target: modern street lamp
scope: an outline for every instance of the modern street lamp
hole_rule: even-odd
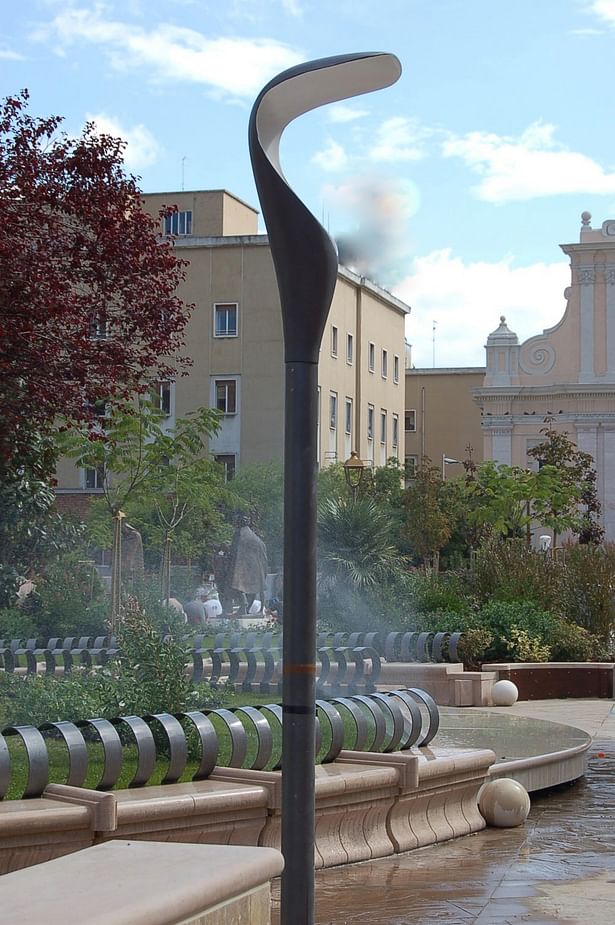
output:
[[[461,464],[461,461],[453,458],[448,457],[444,454],[442,454],[442,480],[445,481],[446,477],[446,466],[450,464]]]
[[[282,851],[285,861],[281,894],[281,918],[283,925],[312,925],[314,918],[315,741],[316,723],[315,696],[316,621],[316,492],[318,365],[320,345],[337,278],[337,253],[333,241],[289,186],[280,165],[279,148],[282,132],[295,117],[321,106],[392,85],[402,73],[398,59],[391,54],[365,53],[327,58],[302,64],[278,75],[263,88],[252,109],[249,126],[249,146],[254,177],[267,230],[280,295],[285,349],[285,458],[283,694],[282,801]]]
[[[362,483],[365,472],[365,465],[356,452],[357,451],[351,451],[350,457],[344,462],[343,466],[346,482],[352,493],[353,503],[356,501],[359,489]]]

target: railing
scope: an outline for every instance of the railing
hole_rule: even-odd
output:
[[[98,779],[87,784],[99,790],[110,790],[130,768],[127,787],[140,787],[149,784],[161,761],[167,766],[164,776],[155,783],[173,784],[185,774],[191,755],[196,768],[189,780],[206,780],[216,766],[239,768],[279,770],[281,766],[281,739],[282,707],[278,704],[266,704],[258,707],[240,706],[232,708],[139,716],[122,716],[110,720],[98,718],[80,721],[46,723],[39,727],[28,725],[7,726],[0,734],[0,800],[6,796],[21,751],[20,768],[25,769],[25,781],[20,797],[39,797],[50,781],[50,743],[54,751],[54,768],[58,760],[58,743],[63,746],[62,783],[80,787],[95,772]],[[412,688],[387,692],[317,700],[316,753],[322,763],[334,762],[343,748],[368,752],[389,752],[427,746],[439,729],[439,711],[435,702],[427,692]]]
[[[385,635],[377,632],[319,633],[317,639],[317,695],[323,697],[375,692],[381,672],[382,661],[405,663],[459,663],[458,646],[462,632],[439,631],[435,632],[390,632]],[[217,633],[214,638],[203,633],[187,638],[187,669],[193,683],[207,682],[214,688],[224,685],[246,693],[273,694],[281,692],[282,661],[282,636],[278,632],[251,632]],[[55,637],[42,644],[36,639],[0,640],[0,667],[12,674],[19,668],[20,673],[69,676],[74,668],[91,669],[103,666],[120,652],[115,636],[75,637]]]

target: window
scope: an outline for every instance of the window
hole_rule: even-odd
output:
[[[353,361],[354,348],[354,344],[353,335],[349,333],[347,335],[347,339],[346,360],[348,364],[352,365]]]
[[[238,319],[238,307],[237,303],[214,303],[214,337],[237,337],[238,329],[237,323]]]
[[[415,476],[418,463],[418,455],[409,455],[405,457],[405,476],[406,480],[413,479]]]
[[[397,383],[399,382],[400,364],[400,359],[398,355],[394,355],[394,382]]]
[[[167,235],[192,235],[192,211],[175,211],[164,218],[164,233]]]
[[[216,462],[223,466],[224,470],[224,476],[225,482],[229,482],[234,478],[236,467],[236,459],[235,454],[219,454],[214,456]]]
[[[353,402],[351,398],[346,398],[345,403],[345,434],[352,434],[353,412]]]
[[[168,417],[171,413],[171,382],[168,380],[157,382],[152,398],[155,408]]]
[[[330,429],[334,431],[337,427],[337,393],[331,392],[330,395],[329,416],[330,418]]]
[[[387,412],[381,409],[380,420],[380,440],[381,444],[386,444],[387,432]]]
[[[368,369],[370,372],[374,372],[375,366],[375,347],[374,343],[370,342],[368,348]]]
[[[382,378],[387,378],[388,374],[388,351],[384,349],[382,350],[381,367],[381,372]]]
[[[86,468],[84,471],[84,488],[88,490],[102,490],[104,486],[104,466],[101,465],[95,468]]]
[[[337,358],[338,352],[338,328],[332,324],[331,333],[331,355]]]
[[[232,379],[215,379],[215,394],[216,408],[223,413],[228,415],[235,414],[237,410],[236,401],[236,380]]]
[[[398,448],[399,438],[399,418],[397,414],[393,414],[392,421],[392,445],[394,448]]]
[[[416,432],[416,410],[413,409],[405,411],[404,420],[405,432]]]
[[[374,405],[368,405],[367,420],[367,437],[369,441],[373,440],[374,428]]]

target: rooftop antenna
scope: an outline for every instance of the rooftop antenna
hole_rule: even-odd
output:
[[[436,350],[435,346],[436,334],[437,321],[433,319],[432,326],[432,364],[434,369],[436,365]]]
[[[187,156],[183,156],[181,160],[181,191],[183,192],[185,188],[185,161],[187,160]]]

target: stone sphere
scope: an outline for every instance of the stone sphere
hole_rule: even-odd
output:
[[[508,680],[499,680],[493,685],[492,692],[492,698],[495,706],[511,706],[518,700],[518,688],[514,683]]]
[[[483,786],[479,793],[478,802],[480,812],[486,821],[488,825],[496,827],[515,827],[524,824],[530,810],[530,799],[528,793],[522,785],[513,779],[502,778],[489,782]]]

